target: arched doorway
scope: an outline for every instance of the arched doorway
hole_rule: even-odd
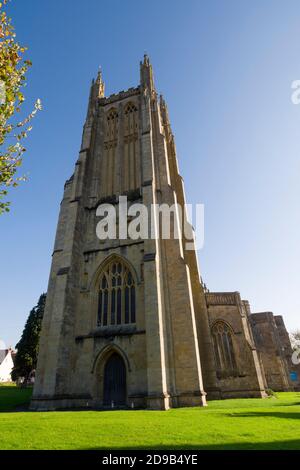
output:
[[[126,367],[124,362],[121,356],[117,353],[113,353],[108,359],[105,365],[104,374],[103,404],[110,407],[115,406],[121,406],[126,404]]]

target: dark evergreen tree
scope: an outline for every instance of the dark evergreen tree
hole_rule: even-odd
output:
[[[31,311],[27,320],[20,340],[16,346],[17,352],[14,361],[14,368],[12,372],[12,379],[15,380],[23,376],[26,384],[31,373],[36,367],[40,334],[46,299],[46,294],[43,293],[40,297],[38,303]]]

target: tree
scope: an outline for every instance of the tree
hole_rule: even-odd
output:
[[[3,9],[9,0],[0,0],[0,214],[5,211],[9,211],[10,202],[2,200],[7,196],[9,187],[16,187],[20,181],[25,180],[25,176],[17,177],[16,174],[18,169],[22,163],[22,157],[26,149],[22,144],[23,139],[25,139],[32,128],[30,122],[41,107],[41,103],[38,99],[34,106],[34,110],[25,118],[21,121],[18,121],[17,116],[25,99],[24,95],[21,90],[26,85],[26,73],[29,67],[32,65],[30,61],[24,59],[24,54],[27,48],[20,45],[16,40],[16,35],[10,19]]]
[[[19,377],[25,377],[25,383],[28,379],[31,372],[36,368],[37,362],[38,350],[40,334],[46,299],[46,295],[44,292],[40,297],[38,303],[31,311],[27,320],[20,340],[16,346],[17,352],[15,357],[14,366],[12,373],[12,378],[15,382]]]
[[[290,337],[291,343],[293,350],[296,350],[300,348],[300,330],[293,331],[295,332],[290,333]]]

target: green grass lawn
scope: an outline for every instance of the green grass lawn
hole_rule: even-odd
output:
[[[31,390],[0,386],[0,449],[156,449],[300,449],[300,393],[279,393],[278,398],[258,399],[240,399],[209,402],[209,406],[205,408],[188,408],[174,409],[166,412],[152,411],[104,411],[36,412],[12,411],[16,406],[19,410],[29,399]]]

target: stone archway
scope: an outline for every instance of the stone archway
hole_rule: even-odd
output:
[[[108,358],[106,362],[104,367],[103,388],[103,404],[105,407],[124,406],[126,405],[127,399],[126,372],[126,367],[123,359],[118,353],[114,352]]]

